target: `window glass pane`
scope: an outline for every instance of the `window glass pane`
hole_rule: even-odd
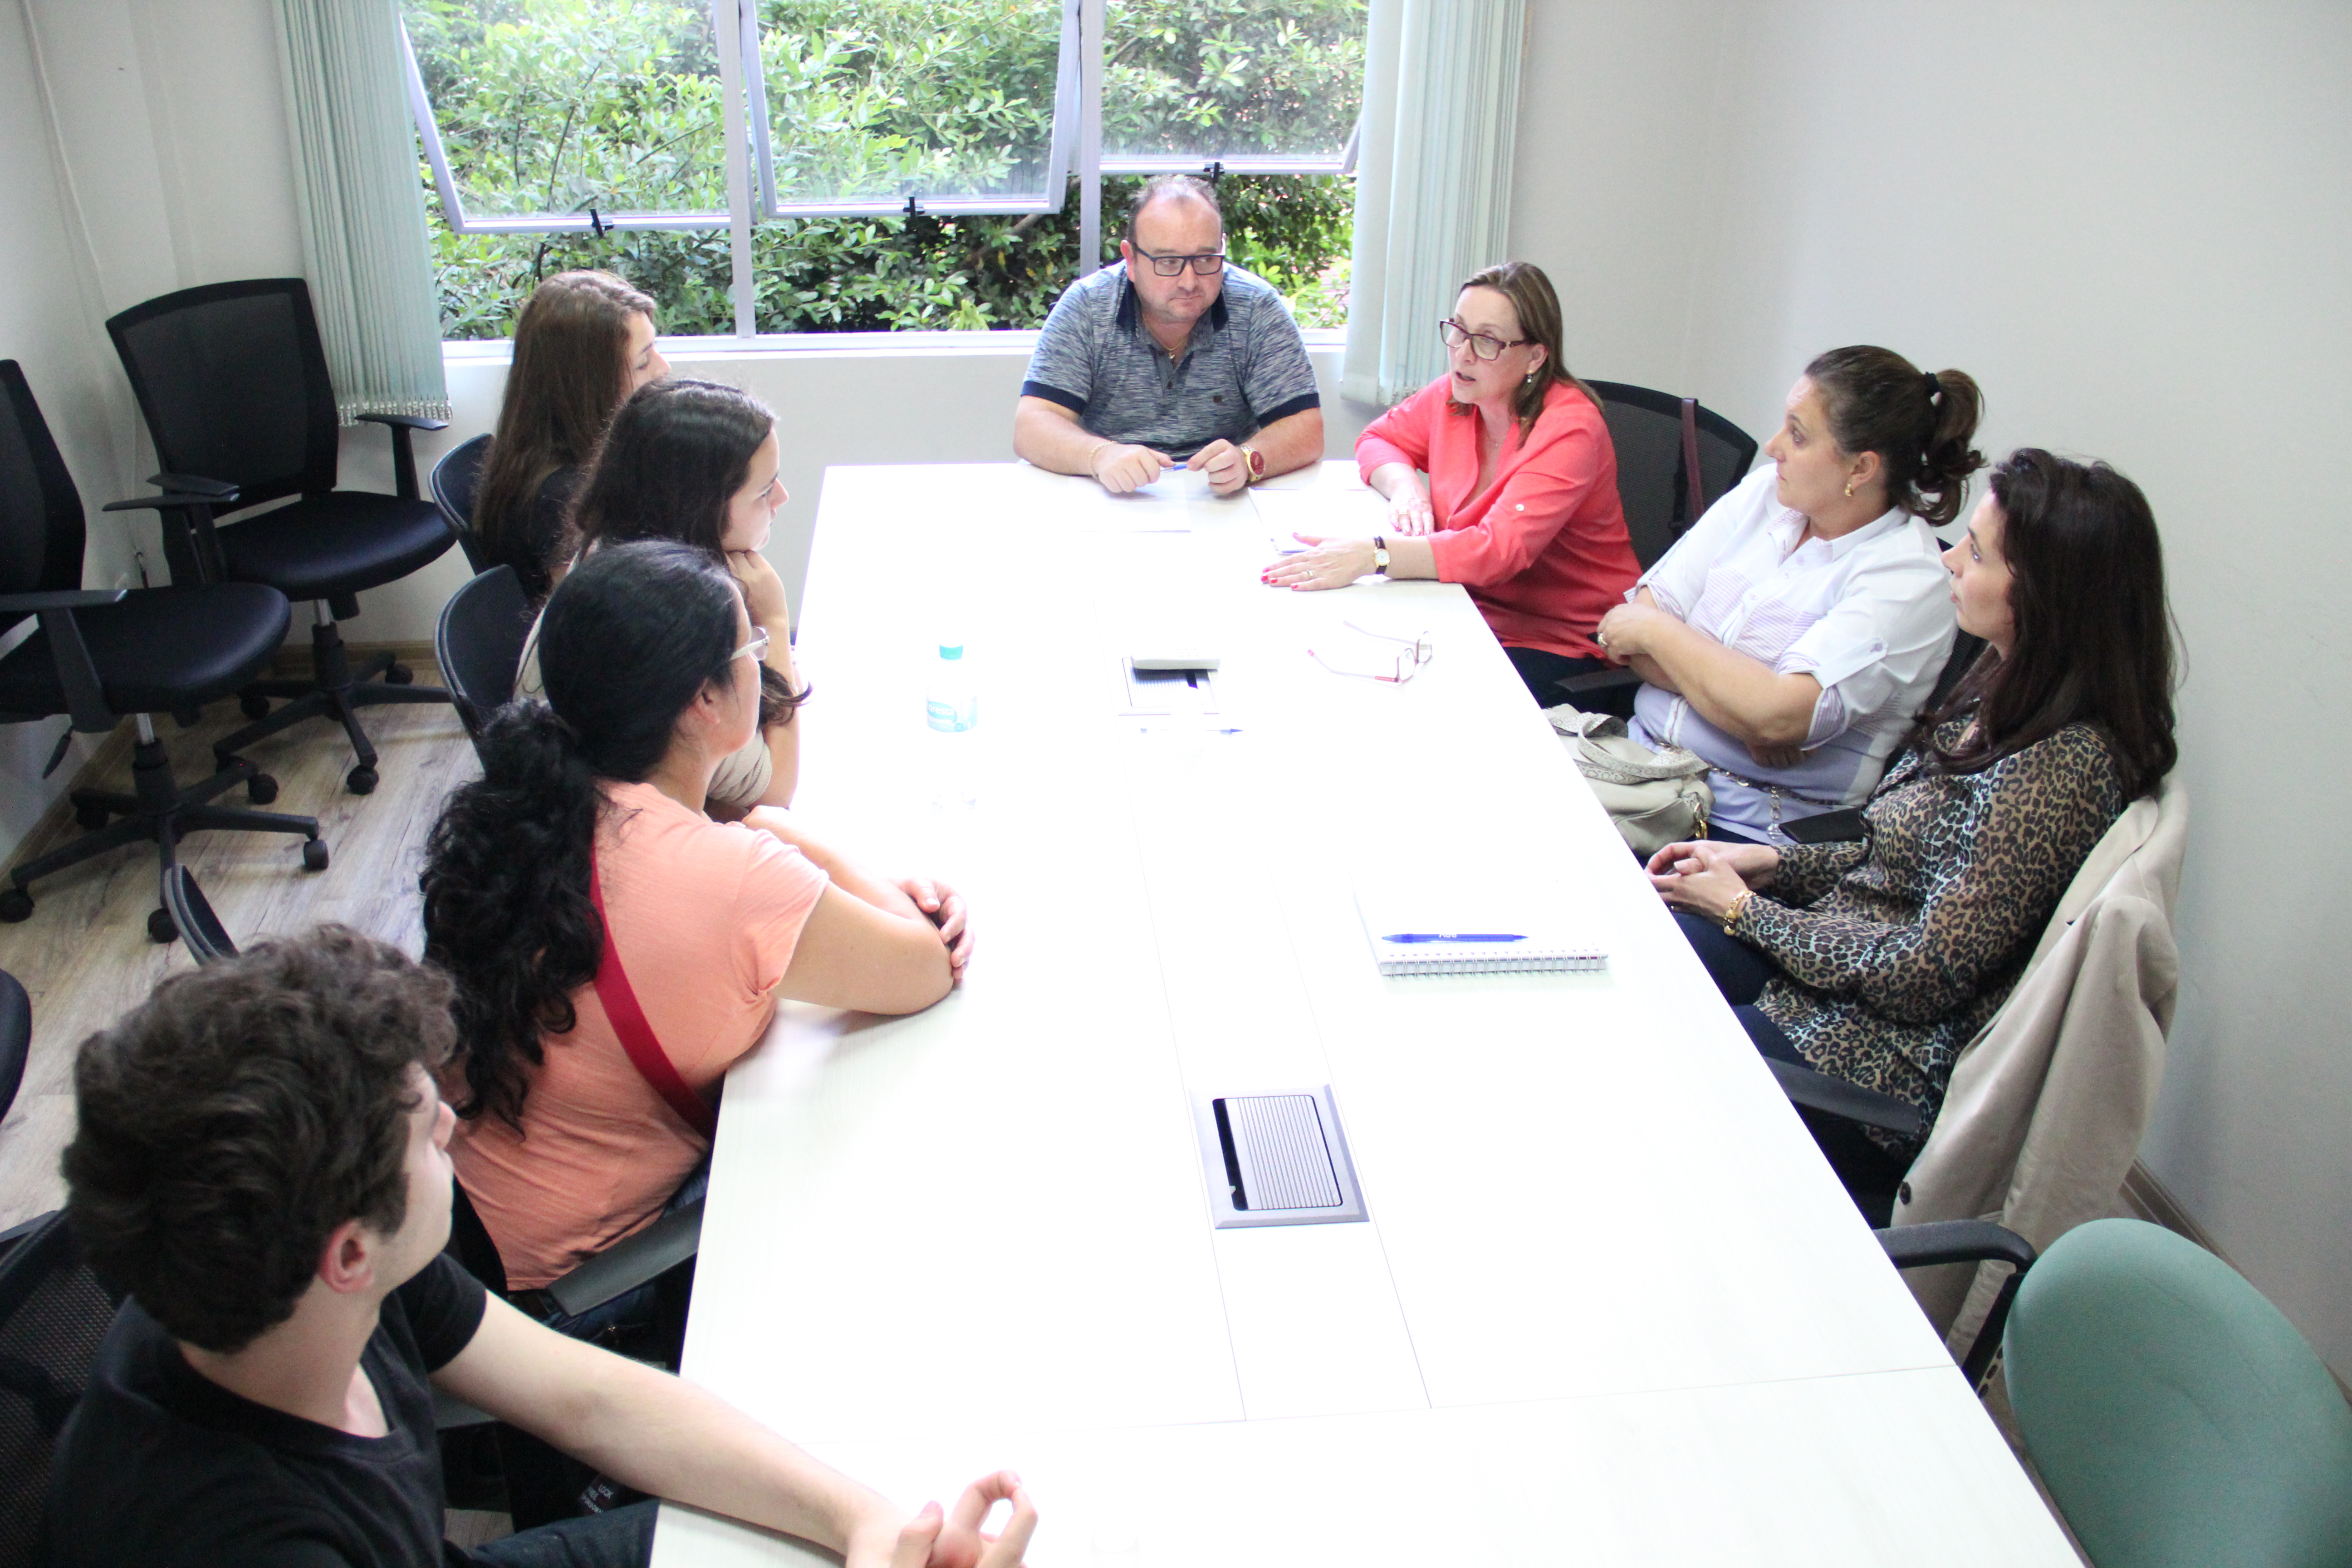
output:
[[[1053,130],[1064,6],[1060,0],[761,0],[760,49],[777,199],[780,206],[846,201],[1007,195],[1034,201],[1045,196]]]
[[[1364,64],[1365,0],[1107,0],[1103,145],[1105,159],[1159,158],[1197,163],[1266,159],[1340,159],[1360,112]]]
[[[404,0],[404,17],[458,197],[468,219],[537,214],[726,213],[722,93],[708,5],[670,0]]]

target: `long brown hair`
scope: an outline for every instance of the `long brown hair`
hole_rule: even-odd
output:
[[[1528,439],[1553,384],[1571,384],[1598,408],[1600,400],[1567,367],[1562,349],[1563,316],[1556,293],[1542,268],[1531,263],[1510,261],[1484,268],[1462,282],[1457,293],[1472,288],[1492,289],[1505,295],[1514,308],[1522,339],[1547,351],[1545,360],[1535,374],[1523,381],[1513,400],[1522,442]],[[1475,405],[1450,399],[1449,405],[1457,414],[1471,414]]]
[[[628,371],[625,357],[633,316],[654,317],[655,300],[610,272],[582,270],[562,273],[541,283],[520,313],[498,427],[476,501],[475,527],[493,556],[505,556],[520,547],[531,507],[547,478],[561,468],[585,468],[626,390]]]
[[[1956,368],[1927,374],[1895,352],[1868,344],[1830,350],[1817,356],[1804,371],[1822,397],[1831,436],[1841,451],[1852,457],[1873,451],[1881,457],[1889,503],[1939,527],[1956,520],[1965,499],[1967,477],[1983,465],[1983,456],[1969,446],[1982,415],[1982,393],[1970,376]]]
[[[2085,721],[2099,728],[2115,758],[2127,800],[2149,792],[2171,770],[2179,756],[2174,731],[2175,640],[2164,584],[2159,535],[2147,500],[2137,485],[2104,462],[2082,463],[2022,447],[1992,470],[1990,489],[2005,519],[2000,550],[2011,574],[2010,605],[2016,631],[2008,660],[1989,646],[1939,710],[1923,716],[1912,739],[1947,773],[1977,773],[2073,723]],[[1970,716],[1975,727],[1949,748],[1936,742],[1937,727]]]

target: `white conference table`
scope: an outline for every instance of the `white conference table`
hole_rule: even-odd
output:
[[[1090,482],[997,465],[828,469],[799,646],[812,681],[798,809],[883,864],[950,876],[972,902],[980,949],[964,985],[925,1015],[888,1021],[793,1005],[727,1081],[684,1371],[910,1506],[1002,1466],[1021,1472],[1044,1517],[1028,1560],[1036,1566],[1214,1563],[2074,1564],[2077,1560],[1549,731],[1461,588],[1382,581],[1313,595],[1262,587],[1268,530],[1250,500],[1154,510],[1111,502]],[[1611,951],[1605,973],[1381,979],[1351,899],[1360,879],[1432,869],[1552,895]],[[1331,1086],[1370,1217],[1363,1223],[1213,1230],[1192,1097]],[[922,699],[941,629],[961,628],[981,688],[977,804],[935,806]],[[1126,653],[1183,637],[1219,653],[1213,718],[1127,718]],[[805,1545],[671,1505],[656,1534],[657,1566],[828,1562]],[[1334,675],[1307,655],[1342,623],[1432,640],[1435,658],[1402,687]],[[1330,493],[1360,488],[1349,464],[1276,481]],[[1171,512],[1189,531],[1139,530]]]

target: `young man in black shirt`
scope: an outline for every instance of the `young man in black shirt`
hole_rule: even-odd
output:
[[[949,1517],[931,1505],[911,1517],[697,1387],[545,1329],[487,1293],[446,1255],[453,1176],[445,1146],[453,1122],[430,1078],[452,1044],[448,983],[388,946],[333,925],[163,983],[145,1004],[83,1045],[76,1068],[79,1131],[65,1157],[70,1220],[98,1270],[131,1293],[100,1349],[92,1384],[59,1440],[49,1525],[60,1565],[244,1563],[325,1568],[460,1563],[642,1564],[650,1552],[654,1503],[525,1531],[467,1554],[442,1540],[443,1495],[429,1380],[632,1486],[821,1542],[860,1568],[1016,1568],[1036,1517],[1009,1472],[973,1484]],[[992,1542],[978,1527],[996,1499],[1013,1501],[1013,1521]]]

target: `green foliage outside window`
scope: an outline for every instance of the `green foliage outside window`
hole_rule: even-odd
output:
[[[470,215],[725,211],[724,133],[708,7],[668,0],[405,0],[405,14],[457,185]],[[1059,6],[1038,0],[762,0],[761,56],[784,199],[949,189],[1035,189],[1052,108]],[[1354,121],[1362,68],[1361,0],[1113,0],[1105,104],[1107,149],[1336,150]],[[1078,195],[1074,183],[1060,214],[974,217],[829,217],[761,223],[752,236],[759,331],[1034,328],[1076,272]],[[626,230],[604,234],[457,235],[443,224],[427,180],[445,333],[451,338],[502,337],[539,278],[575,266],[609,267],[660,300],[666,333],[727,333],[734,330],[727,230]],[[1306,326],[1343,322],[1353,181],[1339,176],[1224,176],[1229,252],[1283,290]],[[1114,244],[1140,179],[1105,181],[1104,234]]]

